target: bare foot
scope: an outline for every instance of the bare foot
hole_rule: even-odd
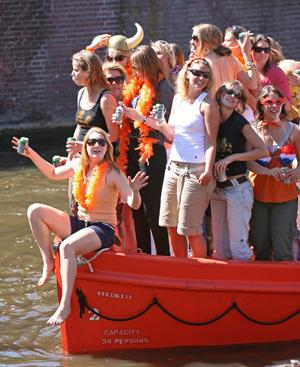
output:
[[[63,323],[71,312],[71,308],[70,307],[66,307],[60,306],[59,307],[55,313],[47,322],[48,324],[55,325],[59,325]]]
[[[55,268],[55,260],[53,259],[54,260],[46,263],[44,263],[44,264],[42,277],[40,279],[37,284],[39,286],[43,286],[47,281],[51,273]]]

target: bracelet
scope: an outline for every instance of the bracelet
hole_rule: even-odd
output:
[[[95,49],[93,47],[89,46],[87,46],[86,49],[87,50],[91,52],[95,53]]]
[[[256,69],[256,65],[252,62],[246,62],[245,65],[246,70],[249,71],[247,70],[252,70]]]
[[[156,121],[156,125],[160,127],[164,127],[162,126],[166,125],[167,122],[166,121],[164,117],[162,120],[160,120]]]
[[[143,123],[145,124],[147,120],[147,116],[145,116],[142,122]]]

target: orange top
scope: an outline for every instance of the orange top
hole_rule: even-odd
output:
[[[107,185],[105,181],[106,175],[102,175],[105,176],[100,180],[98,188],[96,192],[96,198],[95,203],[91,210],[88,210],[87,214],[87,218],[89,222],[101,222],[109,224],[115,227],[117,223],[116,207],[117,203],[118,196],[118,192],[117,187],[113,188]],[[84,221],[86,217],[86,210],[79,205],[78,210],[78,218]]]
[[[284,184],[282,180],[278,181],[272,176],[254,174],[251,171],[249,177],[253,186],[254,194],[254,199],[263,202],[279,203],[293,200],[298,198],[299,190],[295,181],[290,184]],[[290,137],[293,130],[293,126],[288,138],[272,153],[270,151],[270,159],[258,160],[257,162],[269,169],[276,167],[285,167],[292,168],[292,162],[295,157],[295,153],[296,151],[293,143]]]

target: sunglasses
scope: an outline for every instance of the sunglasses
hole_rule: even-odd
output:
[[[206,79],[209,79],[211,74],[209,73],[211,72],[204,72],[200,70],[196,69],[188,69],[192,74],[194,76],[199,77],[201,76]]]
[[[253,50],[257,53],[262,53],[262,52],[266,53],[270,53],[270,47],[260,47],[257,46],[253,47]]]
[[[199,41],[199,37],[197,35],[193,35],[191,38],[191,40],[198,42]]]
[[[260,101],[261,104],[269,107],[273,106],[275,104],[277,106],[281,106],[285,104],[286,102],[286,98],[284,97],[282,97],[276,100],[271,99],[266,97],[267,98],[261,98]]]
[[[107,56],[106,58],[108,62],[114,62],[112,61],[121,62],[125,59],[126,56],[122,55],[118,55],[116,56]]]
[[[163,45],[167,45],[168,43],[166,41],[162,40],[159,40],[155,42],[155,44],[159,43]]]
[[[239,92],[233,92],[235,91],[231,89],[229,90],[225,90],[225,93],[229,95],[233,95],[236,99],[241,100],[242,98],[242,94]]]
[[[105,146],[107,145],[107,141],[103,138],[99,138],[101,139],[89,139],[88,138],[87,143],[89,146],[93,146],[97,143],[101,146]]]
[[[106,78],[107,82],[112,85],[115,81],[116,84],[121,84],[125,81],[124,80],[123,76],[118,76],[116,77],[110,77]]]

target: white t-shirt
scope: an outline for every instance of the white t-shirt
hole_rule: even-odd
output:
[[[177,95],[175,109],[171,119],[169,122],[174,130],[174,135],[171,149],[170,158],[173,161],[193,163],[205,163],[205,129],[204,118],[200,111],[200,106],[203,100],[209,94],[203,92],[195,101],[192,105],[183,100],[179,94]]]

